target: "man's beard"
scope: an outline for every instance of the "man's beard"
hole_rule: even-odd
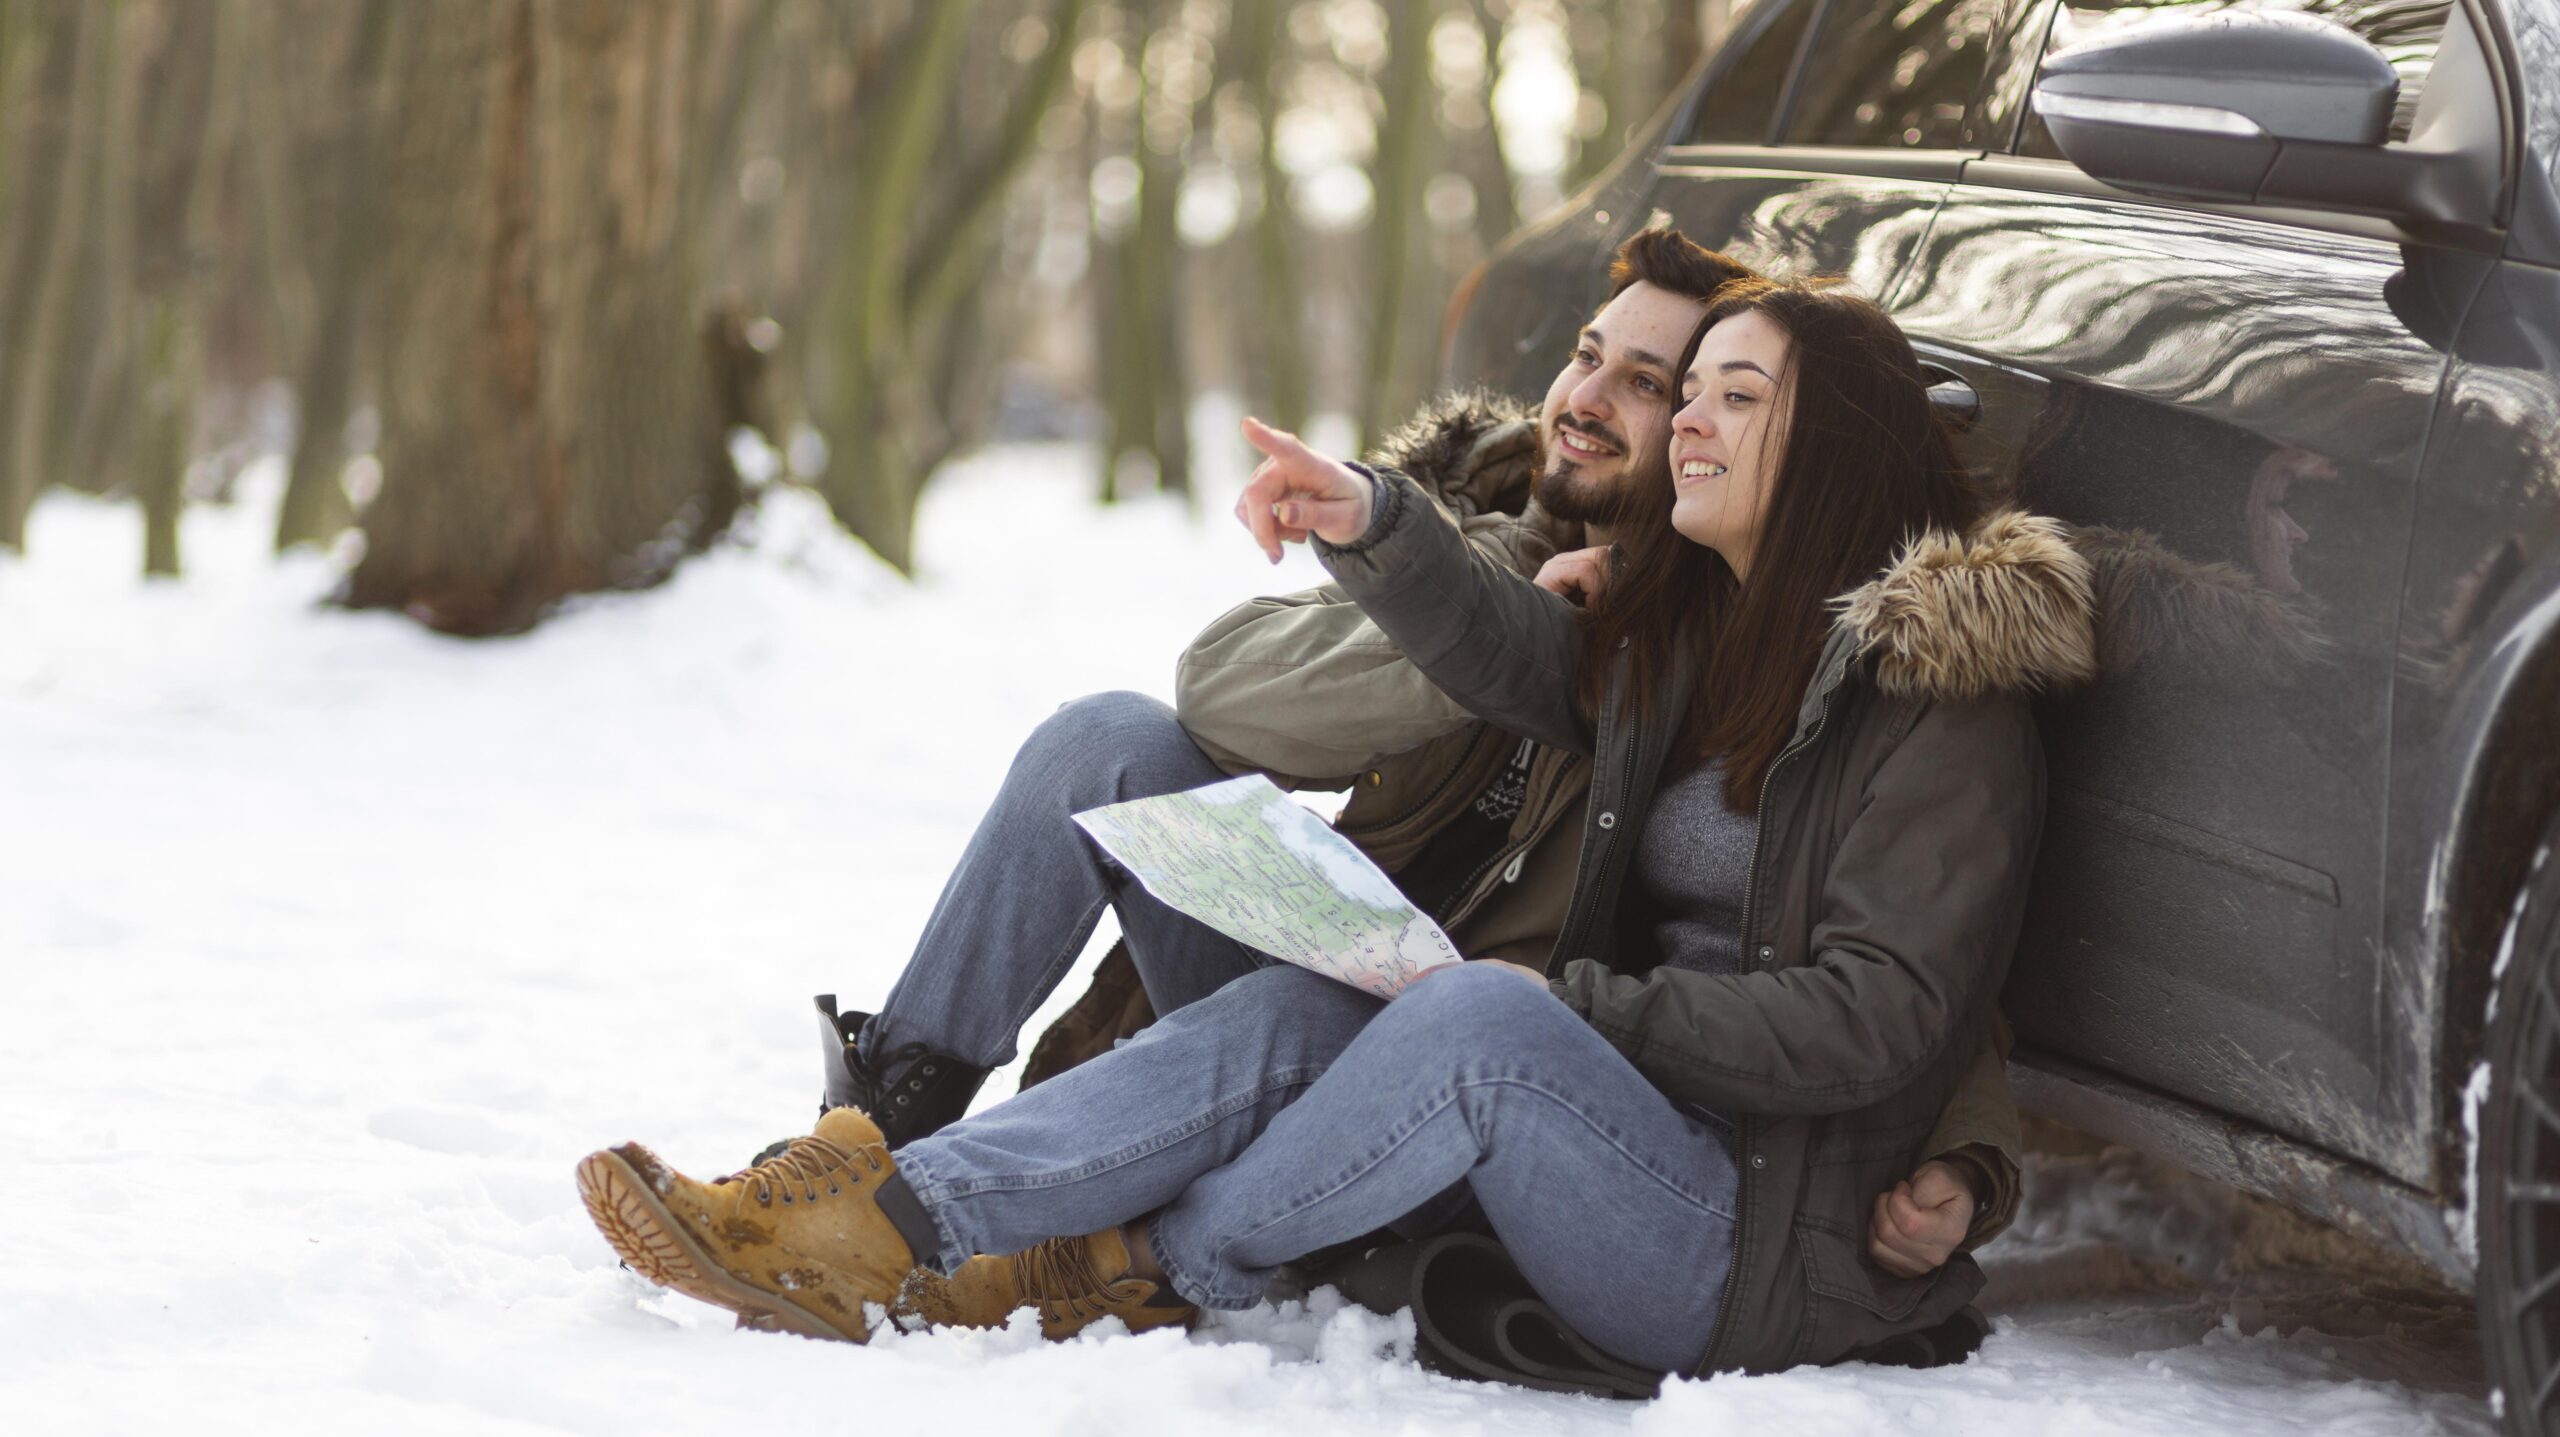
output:
[[[1655,472],[1668,467],[1624,459],[1618,472],[1606,481],[1590,476],[1581,463],[1561,455],[1551,437],[1541,436],[1539,467],[1531,489],[1533,502],[1553,517],[1588,526],[1615,526],[1646,513],[1652,490],[1667,490],[1667,475]],[[1624,445],[1613,436],[1603,436],[1610,443]]]

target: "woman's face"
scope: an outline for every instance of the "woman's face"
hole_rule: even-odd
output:
[[[1738,576],[1745,578],[1783,457],[1788,393],[1781,384],[1791,347],[1786,333],[1763,313],[1748,310],[1720,321],[1705,336],[1681,382],[1680,407],[1674,418],[1670,457],[1675,493],[1671,524],[1681,535],[1718,551]]]

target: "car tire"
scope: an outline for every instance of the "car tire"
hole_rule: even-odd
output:
[[[2506,1433],[2560,1437],[2560,862],[2550,861],[2560,822],[2547,830],[2502,931],[2484,1055],[2489,1085],[2477,1112],[2476,1219],[2480,1266],[2475,1287],[2493,1404],[2501,1410]]]

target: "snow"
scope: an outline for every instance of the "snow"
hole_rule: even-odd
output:
[[[745,541],[693,562],[662,590],[588,600],[526,638],[469,644],[317,604],[343,560],[267,558],[278,466],[252,471],[239,504],[190,513],[184,581],[143,584],[136,512],[60,494],[40,502],[26,560],[0,557],[0,941],[12,996],[0,1033],[0,1407],[16,1430],[266,1432],[290,1425],[369,1433],[704,1431],[814,1422],[823,1430],[1484,1432],[2485,1433],[2491,1426],[2463,1301],[2335,1270],[2260,1271],[2234,1257],[2237,1200],[2118,1157],[2038,1162],[2020,1229],[1990,1253],[1997,1332],[1973,1363],[1932,1374],[1857,1368],[1674,1384],[1653,1404],[1618,1405],[1449,1382],[1410,1363],[1408,1327],[1333,1302],[1215,1319],[1200,1333],[1100,1334],[1052,1347],[1030,1331],[894,1336],[863,1350],[731,1330],[724,1314],[657,1292],[618,1267],[577,1204],[569,1169],[591,1147],[639,1137],[695,1170],[727,1170],[813,1113],[812,992],[878,997],[1021,735],[1060,700],[1104,687],[1167,693],[1178,646],[1229,602],[1315,578],[1303,554],[1273,572],[1224,518],[1242,454],[1214,437],[1203,519],[1166,500],[1090,507],[1091,455],[1068,445],[998,448],[954,468],[924,506],[921,583],[903,585],[836,533],[805,494],[777,492]]]

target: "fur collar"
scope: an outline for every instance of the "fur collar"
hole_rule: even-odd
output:
[[[2027,693],[2086,680],[2096,672],[2091,570],[2060,521],[2012,509],[1992,513],[1964,535],[1934,529],[1906,543],[1883,574],[1834,601],[1838,627],[1851,633],[1861,655],[1874,655],[1877,685],[1887,694],[1963,701],[1991,693]]]

